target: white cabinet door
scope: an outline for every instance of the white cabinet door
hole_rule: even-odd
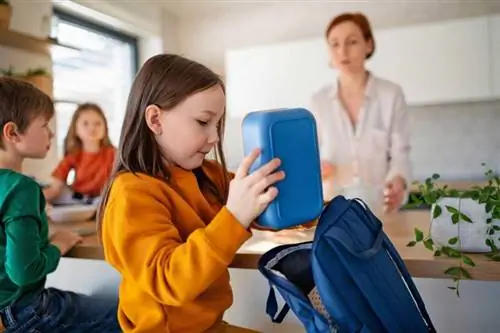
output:
[[[488,17],[483,17],[468,19],[464,19],[383,30],[376,33],[376,52],[373,59],[369,65],[376,74],[400,84],[403,88],[409,104],[424,104],[454,102],[477,100],[491,97],[492,91],[491,83],[490,48],[488,34]]]
[[[228,115],[235,117],[242,117],[251,111],[264,109],[296,107],[308,107],[312,94],[325,84],[335,80],[336,74],[328,65],[328,51],[327,46],[323,39],[317,38],[308,40],[272,45],[268,45],[238,50],[227,50],[225,56],[225,65]]]
[[[491,51],[491,59],[492,71],[493,97],[500,97],[500,15],[490,16],[490,29]]]

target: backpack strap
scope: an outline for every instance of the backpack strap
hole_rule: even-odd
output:
[[[266,308],[266,312],[269,316],[271,319],[273,323],[282,323],[282,322],[286,316],[290,309],[289,307],[286,303],[280,311],[276,317],[276,313],[278,312],[278,306],[276,297],[274,289],[271,283],[270,284],[270,289],[267,301]]]
[[[398,253],[391,241],[390,241],[385,234],[384,240],[384,244],[391,257],[396,264],[404,279],[411,292],[413,298],[416,302],[420,312],[427,324],[429,328],[429,332],[434,333],[436,332],[436,330],[429,315],[427,311],[424,303],[410,275],[405,267],[404,263]]]
[[[330,230],[329,237],[333,238],[339,242],[346,250],[354,256],[361,259],[368,259],[379,252],[382,246],[383,242],[385,238],[384,233],[381,228],[371,248],[363,251],[359,252],[354,251],[354,245],[351,238],[344,230],[337,227],[332,227]]]

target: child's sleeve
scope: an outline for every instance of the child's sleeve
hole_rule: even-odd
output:
[[[171,205],[176,205],[175,201],[167,201],[160,189],[156,189],[149,183],[139,186],[121,188],[115,183],[112,196],[105,212],[103,231],[103,242],[107,260],[118,267],[121,273],[137,282],[139,286],[157,300],[167,305],[176,306],[195,299],[212,285],[228,268],[240,246],[252,235],[243,227],[227,209],[223,208],[206,227],[197,229],[184,240],[175,225],[187,224],[191,221],[176,221],[171,214]]]
[[[54,271],[57,267],[61,254],[57,247],[48,243],[46,235],[45,242],[40,233],[41,223],[48,223],[42,212],[43,201],[41,191],[37,184],[31,181],[24,180],[17,184],[11,193],[7,207],[3,218],[5,224],[6,246],[5,268],[7,274],[12,281],[19,286],[23,286],[31,284],[41,280],[48,274]]]
[[[66,183],[68,175],[70,171],[74,166],[74,158],[72,155],[68,155],[62,160],[59,163],[52,173],[52,177],[53,177]]]

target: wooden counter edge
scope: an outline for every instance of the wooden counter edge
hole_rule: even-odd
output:
[[[436,258],[432,260],[426,259],[403,258],[406,266],[411,276],[415,278],[423,278],[450,279],[450,277],[445,275],[443,271],[452,266],[457,265],[456,259]],[[500,262],[484,260],[476,260],[477,267],[467,267],[472,276],[473,280],[484,281],[500,281]],[[69,258],[95,260],[104,260],[103,248],[99,246],[79,245],[74,248],[63,257]],[[244,253],[237,253],[229,268],[240,269],[257,269],[259,260],[261,256],[260,254]],[[473,258],[481,256],[481,254],[472,255]]]

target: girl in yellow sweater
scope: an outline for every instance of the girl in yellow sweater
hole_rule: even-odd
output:
[[[235,175],[229,174],[224,163],[222,136],[224,131],[225,101],[224,84],[217,75],[202,65],[179,56],[163,54],[150,58],[143,66],[134,81],[128,102],[118,150],[118,156],[110,182],[104,192],[98,217],[100,233],[106,260],[118,270],[122,277],[120,289],[119,321],[124,332],[144,333],[211,332],[253,332],[249,330],[230,326],[222,321],[224,313],[231,305],[233,298],[230,286],[228,268],[240,246],[251,236],[249,225],[277,195],[277,189],[272,185],[284,178],[284,173],[277,170],[281,161],[275,159],[249,175],[249,169],[260,153],[255,151],[244,159]],[[214,149],[219,162],[206,160],[206,155]]]

